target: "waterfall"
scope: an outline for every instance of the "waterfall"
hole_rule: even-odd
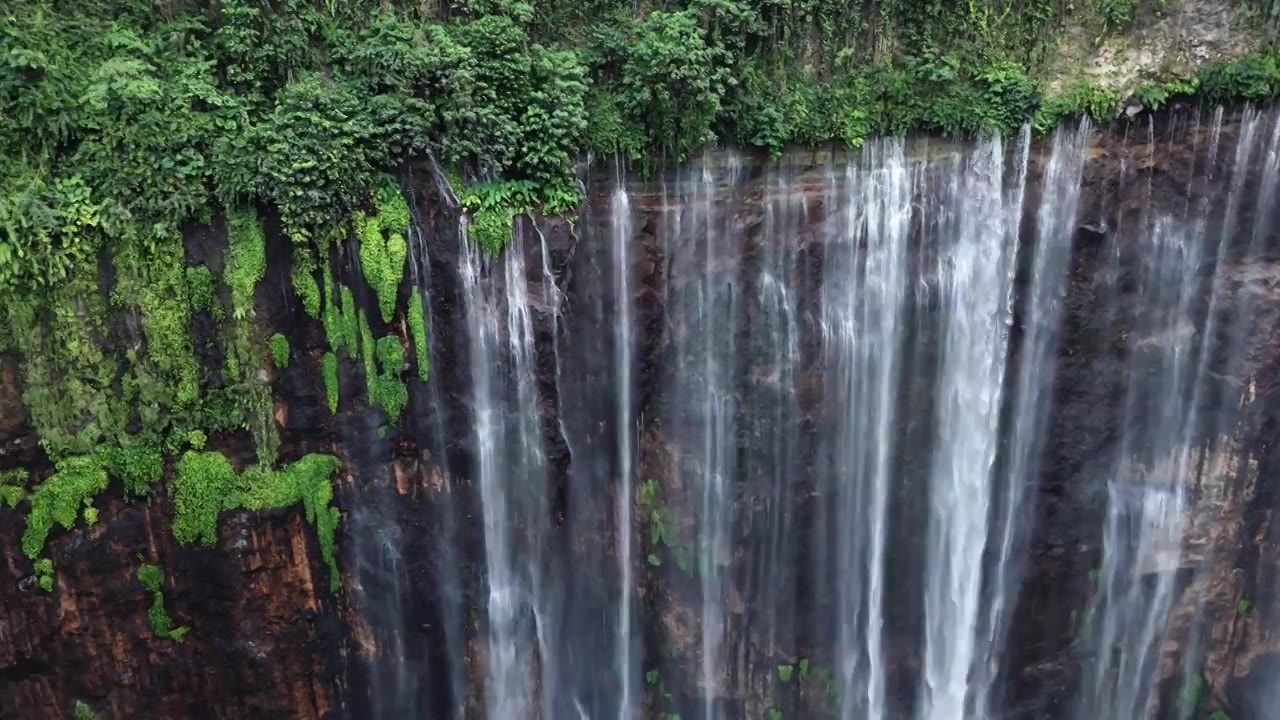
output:
[[[631,639],[632,555],[633,458],[632,435],[632,347],[630,263],[629,244],[632,239],[630,200],[624,184],[620,181],[612,196],[611,206],[612,274],[616,315],[614,322],[614,359],[616,376],[617,410],[616,425],[619,474],[616,504],[616,519],[619,571],[617,638],[618,667],[621,683],[617,720],[630,720],[633,706],[633,680]]]
[[[415,561],[404,550],[410,523],[358,512],[361,585],[396,595],[364,606],[384,654],[376,717],[433,715],[437,708],[490,720],[690,719],[997,720],[1018,717],[1155,720],[1170,711],[1166,685],[1222,667],[1225,595],[1240,529],[1240,488],[1257,482],[1262,369],[1275,352],[1262,344],[1280,325],[1275,224],[1280,205],[1280,119],[1273,110],[1248,109],[1130,124],[1123,137],[1080,121],[1038,141],[1030,131],[952,142],[881,138],[855,151],[792,153],[770,160],[714,150],[650,178],[615,170],[606,183],[586,178],[588,201],[573,222],[521,218],[501,256],[485,257],[462,231],[443,245],[414,227],[411,272],[441,327],[431,338],[466,349],[459,388],[425,385],[431,415],[432,461],[456,453],[448,508],[432,536],[460,544],[470,518],[483,541],[436,555],[429,580],[457,590],[431,617],[447,649],[425,652],[410,617]],[[418,656],[449,658],[437,681],[413,677]],[[430,292],[448,257],[457,257],[456,291]],[[450,703],[421,697],[445,682]]]
[[[1131,351],[1119,442],[1107,470],[1103,561],[1096,575],[1098,585],[1088,613],[1092,658],[1076,717],[1150,717],[1158,708],[1153,686],[1172,615],[1186,583],[1180,577],[1190,525],[1200,511],[1190,489],[1203,485],[1214,496],[1222,497],[1221,479],[1204,473],[1232,473],[1215,458],[1234,432],[1242,397],[1214,398],[1215,375],[1240,373],[1255,320],[1257,281],[1240,275],[1239,261],[1255,258],[1262,250],[1257,240],[1267,231],[1277,180],[1275,154],[1280,145],[1280,122],[1267,140],[1268,117],[1250,108],[1241,115],[1232,162],[1225,170],[1231,174],[1215,232],[1209,222],[1219,211],[1206,202],[1178,209],[1147,208],[1138,227],[1132,228],[1140,264],[1137,302],[1129,309],[1129,326],[1136,337]],[[1206,173],[1215,173],[1224,116],[1220,110],[1214,117]],[[1253,203],[1247,194],[1248,170],[1259,150],[1266,158]],[[1256,203],[1252,227],[1240,228],[1243,207]],[[1189,644],[1194,653],[1198,628],[1192,626]],[[1220,333],[1230,338],[1225,348],[1216,344]],[[1193,614],[1201,615],[1193,597]]]
[[[1075,128],[1061,128],[1055,132],[1043,182],[1043,197],[1038,208],[1029,284],[1022,318],[1023,334],[1017,351],[1018,367],[1014,387],[1008,451],[993,529],[996,553],[990,571],[993,577],[984,624],[987,632],[980,640],[983,653],[975,670],[977,684],[969,717],[988,718],[997,702],[993,695],[1000,659],[1025,552],[1028,491],[1038,473],[1044,433],[1050,414],[1058,335],[1067,278],[1063,268],[1069,260],[1072,236],[1076,223],[1082,170],[1092,128],[1086,119]],[[1021,220],[1030,128],[1024,128],[1018,140],[1019,148],[1015,163],[1014,194],[1006,221],[1014,231]]]
[[[533,332],[524,257],[523,223],[517,223],[510,247],[503,253],[501,275],[462,232],[459,252],[468,336],[472,346],[474,442],[482,508],[487,585],[486,706],[489,718],[537,717],[539,710],[538,688],[554,689],[554,656],[549,646],[556,638],[547,636],[551,621],[545,603],[546,584],[541,572],[547,538],[546,464],[534,367]],[[549,703],[554,699],[544,695],[542,702]]]
[[[911,202],[922,172],[918,163],[909,167],[900,140],[871,144],[864,153],[865,168],[848,165],[845,172],[843,220],[823,282],[824,326],[835,420],[826,443],[830,457],[830,487],[836,509],[836,575],[839,579],[836,625],[839,629],[837,661],[841,679],[841,718],[886,717],[883,643],[885,594],[885,553],[888,497],[890,490],[900,353],[904,338],[904,304],[909,283],[907,261]]]

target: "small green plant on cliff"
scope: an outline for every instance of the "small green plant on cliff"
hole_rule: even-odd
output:
[[[662,565],[662,559],[656,550],[662,546],[666,546],[674,559],[677,567],[681,572],[687,575],[695,571],[688,546],[680,541],[670,523],[670,515],[661,495],[661,488],[655,480],[649,478],[637,487],[637,501],[643,521],[648,522],[650,541],[656,551],[648,554],[647,561],[651,566],[658,567]]]
[[[270,337],[269,342],[273,363],[278,370],[282,370],[288,366],[291,356],[291,349],[287,338],[282,333],[275,333]]]
[[[34,567],[37,583],[41,590],[47,593],[53,592],[55,578],[54,567],[52,560],[48,558],[39,558],[34,563]]]
[[[82,508],[90,507],[95,496],[106,489],[108,482],[107,474],[98,458],[90,456],[67,458],[58,462],[56,472],[35,488],[31,495],[31,508],[27,518],[27,525],[22,537],[22,548],[27,557],[34,559],[43,551],[48,535],[55,522],[67,530],[74,526]]]
[[[93,711],[90,706],[83,702],[78,700],[74,703],[73,710],[73,720],[96,720],[96,715]]]
[[[674,706],[674,697],[672,692],[665,687],[665,683],[661,678],[657,668],[646,671],[644,676],[646,684],[652,693],[656,693],[657,697],[654,701],[655,706],[669,705]],[[663,720],[679,720],[680,715],[674,711],[675,707],[670,707],[670,711],[660,712],[659,717]]]
[[[25,469],[12,469],[10,470],[0,471],[0,506],[13,509],[27,496],[26,485],[29,475]]]
[[[1198,76],[1203,93],[1210,101],[1223,102],[1233,99],[1261,100],[1280,94],[1280,44],[1270,49],[1256,51],[1235,59],[1213,62],[1203,67]]]
[[[325,353],[322,358],[322,373],[326,396],[327,405],[332,415],[337,413],[339,394],[338,360],[335,354],[331,351]]]
[[[359,350],[361,314],[355,302],[353,293],[350,287],[343,285],[340,292],[341,302],[340,329],[341,345],[347,349],[349,357],[354,358],[359,357],[360,349]]]
[[[208,267],[204,265],[195,265],[186,267],[185,272],[188,296],[193,310],[208,312],[216,320],[221,320],[223,316],[223,308],[215,292],[215,281]]]
[[[1200,80],[1198,76],[1188,78],[1176,78],[1160,83],[1147,83],[1139,87],[1134,93],[1134,99],[1141,103],[1143,107],[1153,111],[1157,111],[1166,106],[1170,100],[1179,97],[1186,97],[1194,95],[1200,88]]]
[[[1249,613],[1252,607],[1252,603],[1246,599],[1241,599],[1237,604],[1236,611],[1238,615],[1243,617]]]
[[[1185,681],[1178,697],[1176,710],[1177,720],[1191,720],[1199,707],[1203,691],[1204,681],[1203,677],[1198,673]]]
[[[163,590],[165,576],[163,570],[159,566],[151,564],[144,564],[137,572],[137,577],[144,587],[152,596],[152,600],[148,613],[148,619],[153,632],[157,637],[181,642],[190,630],[187,626],[174,627],[173,621],[166,611]]]
[[[1104,29],[1110,31],[1122,29],[1126,27],[1133,21],[1137,7],[1137,0],[1095,0],[1095,7],[1104,24]]]

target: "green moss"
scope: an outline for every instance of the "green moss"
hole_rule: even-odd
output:
[[[382,407],[392,423],[397,422],[408,402],[408,392],[406,386],[400,377],[404,362],[403,349],[398,338],[393,335],[378,339],[377,350],[380,372],[372,395],[374,402]]]
[[[283,369],[287,367],[290,361],[291,353],[289,343],[287,339],[283,334],[276,333],[271,336],[269,341],[273,362],[277,369]]]
[[[189,280],[183,261],[183,247],[181,235],[175,231],[165,231],[145,244],[138,242],[127,244],[123,253],[115,258],[116,278],[112,301],[119,306],[136,306],[141,315],[142,327],[146,342],[145,353],[128,353],[131,372],[123,382],[123,399],[137,414],[140,424],[137,434],[151,442],[161,442],[171,430],[192,420],[199,398],[198,371],[190,323],[192,304],[188,290]]]
[[[193,310],[209,312],[216,320],[221,320],[223,316],[223,308],[216,295],[214,278],[208,267],[202,264],[186,267],[185,272],[188,295]]]
[[[410,300],[408,318],[408,325],[412,338],[419,379],[425,382],[429,379],[430,370],[429,341],[424,309],[422,293],[415,287]]]
[[[163,456],[159,448],[153,445],[144,444],[130,447],[117,447],[104,449],[99,452],[99,460],[110,477],[121,481],[127,493],[136,496],[148,494],[151,486],[159,481],[163,473]]]
[[[326,395],[327,404],[332,414],[336,414],[339,400],[339,381],[337,356],[332,352],[326,352],[322,358],[322,372]]]
[[[34,569],[37,579],[37,583],[41,590],[47,593],[52,593],[55,583],[55,572],[52,560],[48,558],[40,558],[34,561]]]
[[[81,701],[76,701],[73,707],[73,720],[96,720],[96,715],[90,707],[85,703]]]
[[[113,443],[123,436],[129,420],[129,406],[117,396],[117,381],[121,373],[120,357],[107,352],[107,305],[99,284],[97,265],[88,258],[74,265],[61,283],[26,294],[11,294],[0,306],[0,312],[7,314],[8,328],[22,357],[24,400],[42,445],[52,459],[93,453],[102,443]]]
[[[304,310],[311,318],[320,319],[321,307],[321,289],[315,278],[315,257],[305,254],[305,246],[295,246],[295,262],[292,269],[291,278],[292,287],[302,302]]]
[[[107,474],[98,458],[89,456],[67,458],[58,462],[56,472],[35,488],[30,497],[31,506],[22,540],[22,548],[27,557],[34,559],[42,553],[49,533],[55,522],[68,530],[73,527],[79,517],[81,508],[90,506],[95,496],[106,489],[108,482]]]
[[[331,506],[333,476],[340,464],[335,457],[324,455],[308,455],[283,469],[273,470],[262,467],[252,467],[237,475],[227,459],[219,453],[187,452],[179,462],[175,480],[175,509],[174,534],[181,543],[200,542],[210,546],[216,541],[218,514],[224,510],[244,509],[257,511],[287,507],[299,502],[303,503],[307,518],[316,528],[323,559],[330,570],[330,587],[336,590],[340,583],[334,547],[334,540],[339,517],[338,509]]]
[[[157,637],[181,642],[189,632],[189,627],[175,627],[172,619],[166,611],[163,590],[165,576],[163,570],[157,565],[147,564],[140,567],[137,573],[137,577],[144,587],[152,596],[152,602],[148,612],[148,620],[153,632]]]
[[[174,510],[173,533],[180,543],[199,543],[210,546],[216,543],[218,515],[232,499],[236,478],[235,470],[221,453],[188,451],[178,460],[173,479]]]
[[[226,217],[228,245],[226,269],[224,279],[231,292],[232,309],[233,317],[238,321],[252,315],[257,285],[265,275],[266,263],[265,236],[261,223],[252,209],[229,210]]]
[[[360,310],[357,315],[357,321],[359,357],[363,366],[367,387],[372,395],[377,376],[376,355],[376,348],[373,336],[364,311]]]
[[[342,319],[341,309],[336,301],[332,273],[328,259],[323,257],[320,262],[322,270],[322,286],[323,306],[321,319],[329,346],[335,351],[341,348],[343,342]]]
[[[359,317],[361,340],[361,360],[364,371],[369,404],[381,407],[391,423],[396,423],[408,402],[408,390],[400,377],[404,362],[403,348],[396,336],[386,336],[375,341],[362,310]]]
[[[383,177],[380,181],[375,197],[375,202],[383,230],[386,234],[403,236],[409,230],[411,218],[409,208],[403,194],[393,178]]]

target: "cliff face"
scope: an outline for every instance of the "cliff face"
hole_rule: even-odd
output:
[[[99,522],[58,538],[52,550],[57,576],[53,593],[41,592],[17,546],[23,522],[19,513],[4,510],[5,579],[0,611],[0,664],[5,691],[0,711],[5,717],[69,717],[75,700],[84,701],[104,717],[324,717],[338,704],[341,682],[339,650],[347,633],[335,614],[335,600],[326,595],[314,542],[299,511],[225,518],[218,546],[214,551],[178,547],[170,529],[170,505],[160,496],[149,505],[127,504],[114,494],[102,503]],[[159,562],[169,571],[164,591],[167,610],[180,623],[193,628],[183,642],[155,638],[147,617],[152,598],[135,575],[143,562]]]
[[[619,535],[613,528],[622,471],[612,417],[634,416],[637,485],[651,481],[666,510],[660,544],[646,500],[633,506],[636,653],[665,690],[633,689],[653,714],[713,701],[727,717],[760,717],[783,702],[818,718],[831,710],[831,693],[810,683],[781,689],[772,679],[782,663],[829,665],[833,583],[805,553],[820,546],[832,499],[822,491],[820,435],[830,424],[833,389],[820,364],[822,277],[834,259],[832,165],[844,160],[821,151],[795,151],[776,164],[757,158],[709,155],[704,169],[626,181],[631,213],[619,225],[612,173],[587,174],[588,201],[575,225],[558,219],[520,221],[497,294],[524,299],[509,327],[532,333],[527,367],[538,454],[547,481],[534,514],[512,516],[511,542],[543,563],[551,600],[512,622],[513,637],[536,636],[537,653],[522,667],[545,720],[562,717],[571,700],[591,709],[601,679],[592,666],[613,656],[603,609],[615,614]],[[408,174],[429,299],[433,378],[412,384],[407,418],[381,433],[377,412],[363,410],[359,369],[344,363],[340,413],[328,416],[319,367],[325,335],[288,292],[288,243],[275,236],[258,305],[264,324],[287,335],[299,361],[272,379],[286,460],[314,451],[335,452],[346,465],[337,487],[342,588],[330,596],[313,534],[300,509],[223,515],[216,548],[179,547],[172,538],[170,500],[162,489],[147,504],[126,502],[115,487],[99,502],[100,520],[50,538],[57,584],[44,594],[20,550],[22,514],[0,508],[0,717],[63,718],[78,699],[105,717],[337,718],[483,716],[491,637],[484,476],[487,461],[472,388],[485,357],[468,318],[456,208],[425,168]],[[1197,712],[1226,708],[1234,720],[1262,719],[1280,682],[1277,619],[1276,434],[1280,395],[1280,231],[1264,183],[1274,117],[1251,129],[1235,115],[1218,125],[1183,108],[1147,123],[1095,132],[1090,139],[1071,239],[1041,470],[1029,490],[1026,553],[999,685],[1007,712],[1065,717],[1099,655],[1083,629],[1105,567],[1108,459],[1128,437],[1135,356],[1170,339],[1143,336],[1127,310],[1144,304],[1143,249],[1123,244],[1152,211],[1202,208],[1206,236],[1255,236],[1247,250],[1225,254],[1197,279],[1197,312],[1248,300],[1251,322],[1211,325],[1201,406],[1239,409],[1196,446],[1181,552],[1154,553],[1177,567],[1151,567],[1142,578],[1173,577],[1169,630],[1157,654],[1164,701],[1173,702],[1197,672],[1206,678]],[[698,515],[696,428],[669,409],[698,389],[672,380],[689,363],[682,350],[710,329],[679,306],[705,276],[742,283],[742,324],[711,339],[746,349],[734,399],[745,408],[766,408],[786,431],[787,463],[771,473],[740,472],[725,505],[733,543],[707,565],[721,579],[729,662],[716,677],[704,674],[706,580],[678,559],[706,518]],[[891,496],[890,607],[886,612],[887,693],[908,699],[922,670],[921,576],[928,492],[920,485],[927,441],[917,422],[935,409],[932,387],[905,387],[895,434],[901,478]],[[39,466],[12,357],[0,369],[0,458]],[[630,411],[620,408],[612,333],[619,324],[610,269],[620,261],[630,279]],[[181,643],[153,637],[146,615],[152,599],[135,575],[142,562],[164,566],[166,610],[191,632]],[[1048,184],[1049,141],[1031,149],[1021,226],[1033,238]],[[766,295],[772,267],[788,267],[796,324],[775,323],[746,299]],[[743,469],[775,461],[760,426],[746,421],[736,430]],[[688,238],[703,208],[725,208],[714,223],[723,240],[704,256]],[[210,444],[248,462],[247,437],[213,437]],[[910,256],[927,286],[936,259],[917,243]],[[941,330],[921,322],[911,346],[936,349]],[[955,147],[920,139],[909,152],[944,159]],[[1019,309],[1009,331],[1015,340],[1032,331],[1035,319]],[[1256,134],[1252,161],[1231,158],[1245,132]],[[710,192],[685,201],[690,177],[710,177]],[[946,185],[942,171],[926,170],[920,187]],[[341,274],[358,283],[353,253],[342,257]],[[218,238],[193,230],[188,254]],[[620,231],[630,251],[621,261],[610,248]],[[1017,272],[1016,294],[1028,293],[1031,269]],[[502,365],[495,376],[516,376],[522,365]],[[399,320],[377,330],[407,336]]]

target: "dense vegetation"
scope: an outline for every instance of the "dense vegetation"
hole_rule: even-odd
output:
[[[270,380],[292,366],[309,366],[323,378],[329,411],[339,412],[342,380],[363,378],[366,402],[394,424],[408,403],[406,380],[427,380],[430,355],[421,294],[403,291],[410,248],[410,211],[394,173],[408,161],[432,156],[445,170],[472,222],[472,237],[486,252],[500,252],[520,211],[571,212],[579,200],[573,166],[585,151],[675,162],[713,141],[779,152],[786,144],[836,142],[855,146],[876,133],[1008,131],[1030,120],[1044,130],[1069,113],[1114,116],[1120,94],[1078,82],[1047,98],[1037,77],[1056,29],[1071,12],[1109,33],[1161,8],[1162,0],[1097,0],[1076,5],[1060,0],[500,0],[0,0],[0,350],[22,357],[24,398],[53,470],[33,484],[25,474],[0,474],[0,507],[24,507],[28,520],[22,548],[45,568],[40,585],[52,588],[52,564],[40,558],[52,527],[95,521],[94,497],[117,479],[131,497],[146,496],[171,466],[180,541],[213,543],[219,511],[305,504],[336,584],[333,539],[339,516],[330,503],[336,461],[313,455],[279,471]],[[1273,48],[1138,88],[1134,98],[1150,108],[1198,91],[1217,100],[1280,94],[1280,49]],[[292,293],[303,312],[323,325],[330,348],[318,357],[306,357],[259,318],[256,306],[267,268],[268,227],[289,237]],[[258,454],[256,467],[239,468],[203,447],[210,436],[251,433]],[[225,241],[212,252],[183,241],[194,224],[211,225]],[[1260,23],[1276,24],[1277,0],[1251,0]],[[354,258],[361,277],[341,276],[335,258]],[[217,336],[192,331],[197,322]]]

